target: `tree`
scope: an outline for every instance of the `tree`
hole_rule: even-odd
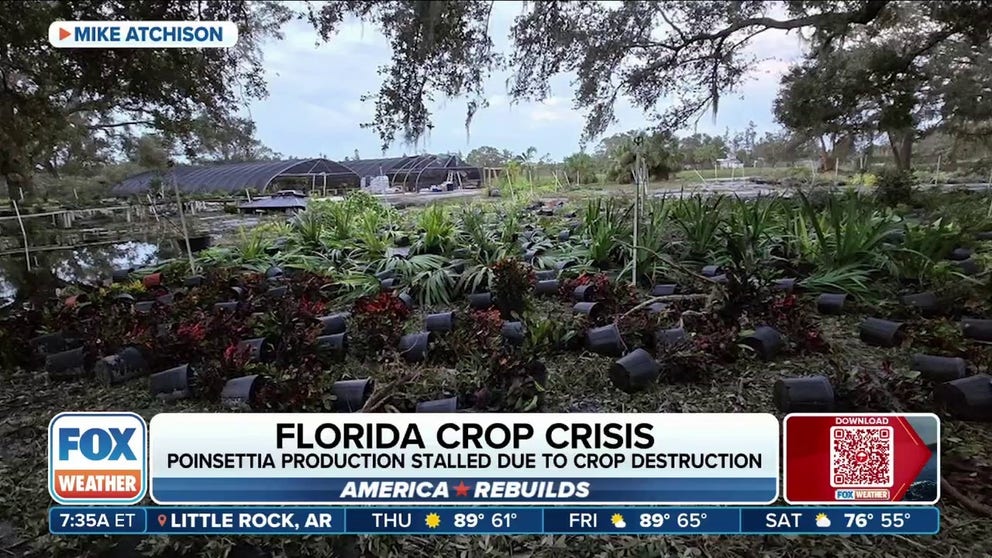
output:
[[[596,161],[590,154],[583,152],[579,152],[568,156],[563,161],[564,170],[567,176],[569,181],[578,184],[589,184],[597,182],[597,168]]]
[[[716,110],[722,96],[740,86],[757,60],[744,51],[755,37],[771,29],[805,31],[812,51],[826,50],[858,29],[872,34],[887,29],[889,16],[901,3],[885,0],[760,2],[756,1],[632,2],[614,3],[559,1],[528,2],[510,30],[514,49],[507,57],[495,50],[488,32],[492,3],[487,0],[438,0],[430,2],[372,1],[333,2],[311,7],[309,17],[326,41],[348,14],[375,23],[389,40],[393,51],[393,61],[381,70],[385,80],[375,98],[376,112],[372,126],[387,146],[401,135],[409,141],[422,137],[430,129],[431,115],[428,106],[438,96],[467,98],[467,125],[477,110],[485,105],[483,84],[496,68],[513,68],[509,91],[512,100],[547,98],[552,77],[573,73],[577,76],[576,109],[588,109],[584,135],[587,140],[599,136],[615,121],[613,109],[617,98],[624,97],[655,117],[662,129],[677,129],[708,109]],[[920,45],[939,44],[954,37],[965,37],[976,43],[989,40],[992,5],[987,2],[922,2],[918,39]],[[682,100],[658,115],[660,102],[670,98]]]
[[[265,94],[259,46],[262,39],[279,34],[279,28],[291,15],[287,7],[274,3],[257,3],[240,0],[220,0],[209,2],[189,2],[177,0],[135,3],[74,1],[44,2],[13,0],[0,3],[0,123],[0,175],[10,190],[32,195],[32,174],[39,163],[49,159],[53,150],[64,146],[63,130],[76,122],[89,129],[144,127],[185,139],[190,136],[190,123],[202,114],[232,115],[244,97],[257,98]],[[229,20],[239,26],[239,45],[230,49],[62,49],[46,45],[50,23],[61,20],[85,21],[174,20]]]
[[[193,163],[223,163],[268,160],[276,160],[281,156],[255,138],[256,126],[253,121],[239,117],[217,119],[204,114],[190,123],[190,138],[186,146],[186,155]]]
[[[635,162],[638,149],[635,145],[635,140],[639,135],[644,139],[640,151],[647,169],[650,180],[667,180],[673,172],[677,171],[681,165],[679,155],[678,140],[668,131],[656,131],[648,133],[635,131],[630,131],[613,137],[609,143],[611,151],[607,153],[608,168],[606,176],[609,180],[624,184],[633,182],[632,170]]]
[[[714,165],[715,161],[726,156],[728,148],[723,137],[719,136],[712,136],[702,133],[696,133],[679,140],[679,152],[682,164],[695,168],[703,167],[710,168]]]
[[[470,151],[466,157],[466,162],[474,166],[489,168],[496,168],[505,166],[514,156],[507,150],[500,150],[491,146],[481,146]]]

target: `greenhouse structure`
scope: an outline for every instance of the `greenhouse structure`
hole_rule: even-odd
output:
[[[186,194],[233,193],[245,192],[270,193],[288,188],[326,195],[340,194],[347,190],[378,185],[405,191],[414,191],[442,184],[449,184],[455,187],[478,187],[482,179],[482,169],[468,164],[455,155],[418,155],[380,159],[333,161],[325,159],[301,159],[277,161],[244,162],[202,166],[178,166],[158,171],[147,171],[127,178],[113,187],[112,194],[119,196],[145,195],[171,192],[174,185]]]

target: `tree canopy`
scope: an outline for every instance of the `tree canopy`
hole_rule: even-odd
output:
[[[907,2],[872,0],[766,2],[762,1],[631,2],[551,1],[526,3],[523,13],[516,18],[511,30],[512,52],[497,52],[489,32],[492,3],[487,0],[440,0],[429,2],[379,1],[332,2],[310,8],[310,20],[328,41],[348,14],[376,24],[394,49],[392,62],[380,70],[385,80],[375,95],[376,111],[372,126],[387,147],[400,136],[410,142],[424,135],[431,127],[430,103],[438,97],[467,97],[467,121],[485,104],[484,81],[497,69],[510,68],[509,95],[514,100],[541,99],[548,95],[551,77],[573,73],[577,76],[576,107],[586,111],[585,139],[597,137],[615,122],[614,105],[622,95],[650,115],[664,129],[678,129],[708,109],[717,110],[721,98],[741,85],[757,60],[745,50],[755,37],[771,29],[796,30],[808,36],[811,55],[827,52],[857,32],[872,37],[888,32],[895,13],[915,3],[919,21],[914,24],[915,41],[921,49],[955,40],[978,44],[989,40],[992,3],[985,1],[935,1]],[[674,106],[660,111],[660,100],[679,99]]]
[[[31,178],[34,171],[97,130],[107,139],[117,131],[146,128],[180,139],[192,138],[196,120],[204,114],[223,120],[236,113],[247,99],[266,95],[259,45],[263,38],[279,34],[280,26],[292,16],[288,8],[278,3],[253,3],[242,0],[138,2],[44,1],[13,0],[0,3],[0,143],[0,175],[10,191],[31,194]],[[93,21],[110,20],[229,20],[239,25],[239,44],[233,49],[56,49],[47,43],[49,24],[59,20]]]

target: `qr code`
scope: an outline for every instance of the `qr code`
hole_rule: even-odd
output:
[[[889,426],[837,426],[831,428],[831,464],[830,469],[832,488],[890,488],[893,484],[893,428]]]

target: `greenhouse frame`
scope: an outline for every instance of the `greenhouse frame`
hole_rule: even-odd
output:
[[[171,191],[173,180],[181,191],[188,194],[219,193],[238,193],[246,190],[262,193],[288,188],[330,193],[359,188],[363,183],[363,179],[386,176],[392,186],[405,191],[415,191],[450,180],[460,187],[478,185],[482,179],[482,169],[468,164],[455,155],[426,155],[335,162],[323,158],[233,163],[204,166],[179,166],[161,171],[147,171],[127,178],[112,188],[113,195],[122,196],[153,194],[166,187]]]

